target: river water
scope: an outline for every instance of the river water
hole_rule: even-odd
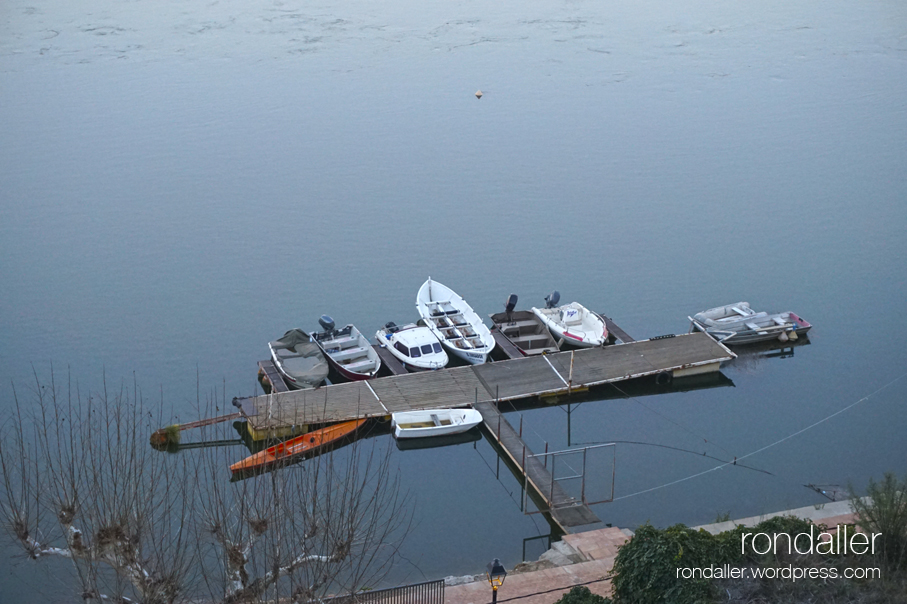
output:
[[[717,461],[655,446],[621,444],[616,447],[615,502],[593,507],[603,521],[621,526],[710,523],[720,514],[742,517],[824,501],[804,483],[864,487],[868,478],[904,471],[906,416],[907,362],[904,310],[907,245],[907,7],[901,2],[640,2],[419,2],[167,1],[161,2],[9,0],[0,6],[0,283],[0,413],[12,405],[11,384],[27,385],[33,373],[68,372],[86,389],[135,380],[185,420],[191,418],[198,388],[230,397],[256,394],[255,363],[266,356],[266,342],[292,327],[312,328],[322,312],[371,334],[384,322],[414,320],[416,290],[429,275],[464,295],[482,316],[497,311],[512,291],[528,309],[552,289],[610,316],[636,339],[686,331],[690,313],[741,299],[765,310],[794,310],[815,325],[809,343],[785,358],[750,356],[723,367],[724,387],[589,402],[572,407],[570,443],[638,441],[740,458],[777,442],[747,461],[771,474],[728,468],[712,471]],[[504,471],[497,479],[495,453],[484,441],[444,449],[394,452],[406,487],[415,496],[417,524],[388,583],[480,572],[493,556],[511,567],[521,559],[525,540],[550,532],[544,519],[520,512],[518,483]],[[522,413],[529,446],[567,448],[567,408],[554,406]],[[18,601],[39,601],[27,588],[40,575],[32,562],[8,557],[0,570],[0,590]],[[870,398],[793,438],[782,440],[871,394]],[[48,582],[44,595],[52,601],[63,588]]]

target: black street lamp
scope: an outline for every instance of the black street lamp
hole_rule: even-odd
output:
[[[493,589],[493,593],[492,604],[496,604],[497,598],[497,591],[500,586],[502,586],[507,574],[506,570],[500,563],[499,559],[495,558],[492,562],[488,563],[486,570],[486,576]]]

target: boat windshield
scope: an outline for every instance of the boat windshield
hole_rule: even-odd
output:
[[[428,344],[421,346],[421,353],[426,355],[432,353],[432,345]]]
[[[410,350],[410,356],[414,358],[416,358],[421,357],[421,353],[419,347],[412,347]]]
[[[394,347],[396,349],[404,355],[406,356],[410,356],[409,353],[409,349],[405,346],[399,342],[395,342]]]
[[[432,346],[434,353],[438,353],[442,352],[442,348],[440,344],[441,343],[433,343]]]

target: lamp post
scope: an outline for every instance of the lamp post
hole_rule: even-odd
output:
[[[486,570],[486,575],[493,590],[492,604],[496,604],[497,598],[497,590],[503,583],[506,577],[507,572],[496,557],[492,562],[488,563]]]

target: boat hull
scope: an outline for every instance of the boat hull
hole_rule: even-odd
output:
[[[399,327],[395,326],[383,328],[377,331],[375,336],[376,342],[401,363],[407,371],[412,372],[435,370],[443,368],[448,364],[449,358],[434,333],[427,327],[414,324],[410,324]],[[413,348],[418,357],[411,356]]]
[[[464,433],[482,422],[482,415],[474,409],[436,409],[434,410],[416,411],[392,414],[392,428],[396,439],[424,438]]]
[[[231,471],[235,473],[251,472],[270,468],[276,465],[289,463],[303,456],[321,451],[340,440],[353,434],[366,422],[365,418],[331,425],[288,440],[263,450],[240,461],[230,466]]]
[[[313,338],[321,349],[330,367],[340,376],[349,381],[367,380],[376,377],[381,367],[381,360],[377,353],[372,348],[367,338],[354,326],[350,324],[341,329],[313,334]]]
[[[451,289],[429,278],[421,287],[416,298],[417,308],[425,324],[439,340],[448,353],[470,364],[484,364],[495,345],[495,341],[488,328],[468,303]]]
[[[515,346],[525,356],[556,353],[560,350],[546,325],[533,311],[519,310],[511,313],[502,312],[491,315],[491,319],[496,329]]]
[[[552,309],[532,307],[532,311],[548,328],[560,346],[565,344],[578,348],[590,348],[602,346],[607,342],[608,332],[604,320],[596,313],[575,302]],[[580,316],[580,323],[576,325],[567,325],[559,319],[564,312],[577,312]]]
[[[710,309],[689,317],[693,330],[705,332],[726,345],[743,345],[776,340],[786,342],[806,335],[813,326],[793,312],[771,313],[753,311],[747,302],[738,302],[727,306]]]

